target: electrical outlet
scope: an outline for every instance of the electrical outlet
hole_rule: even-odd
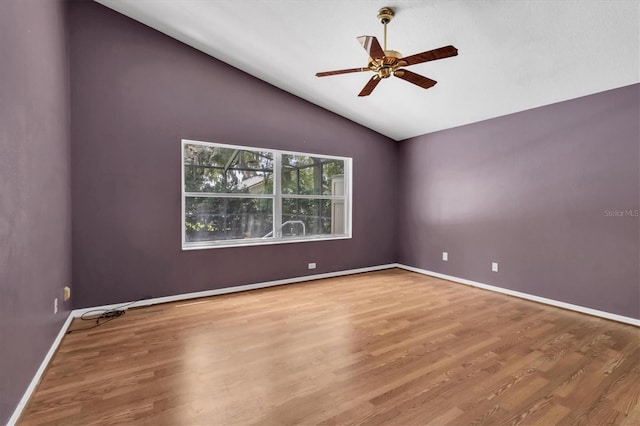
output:
[[[58,298],[55,298],[54,301],[54,314],[57,314],[58,310]]]
[[[494,272],[498,272],[498,263],[496,262],[492,262],[492,271]]]
[[[71,291],[70,287],[66,286],[65,286],[63,290],[63,301],[67,301],[71,296]]]
[[[309,263],[308,265],[308,269],[316,269],[316,263]]]
[[[444,261],[448,261],[448,252],[442,252],[442,260]]]

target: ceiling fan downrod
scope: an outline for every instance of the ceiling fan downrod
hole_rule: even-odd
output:
[[[380,22],[384,25],[384,29],[383,50],[387,51],[387,24],[392,20],[394,16],[394,12],[391,8],[387,7],[382,7],[378,12],[377,16]]]

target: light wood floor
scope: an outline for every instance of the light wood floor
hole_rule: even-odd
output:
[[[400,270],[383,271],[130,310],[125,315],[95,329],[66,336],[21,419],[20,424],[272,425],[315,424],[465,425],[470,424],[624,424],[640,425],[640,329]],[[76,320],[71,328],[88,326]]]

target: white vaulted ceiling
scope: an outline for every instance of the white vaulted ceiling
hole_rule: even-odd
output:
[[[105,5],[282,89],[394,139],[399,140],[640,82],[640,0],[339,0],[96,0]],[[439,81],[435,87],[425,90],[396,78],[389,78],[380,83],[371,96],[362,98],[356,96],[371,76],[368,72],[317,78],[315,72],[366,66],[367,55],[355,38],[361,35],[374,35],[382,42],[382,26],[375,16],[382,6],[393,7],[397,15],[388,27],[388,48],[399,51],[406,56],[451,44],[459,49],[459,56],[412,66],[410,70]]]

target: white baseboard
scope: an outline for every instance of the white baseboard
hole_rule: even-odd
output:
[[[7,426],[14,426],[18,420],[41,379],[48,365],[56,351],[68,329],[74,317],[73,317],[72,313],[70,313],[61,328],[45,357],[39,367],[25,392],[9,420],[8,421]]]
[[[321,279],[362,273],[388,269],[396,268],[398,264],[387,264],[370,267],[325,273],[272,281],[251,284],[190,293],[154,298],[132,302],[127,302],[73,310],[71,315],[76,318],[87,312],[95,310],[107,310],[121,307],[125,310],[131,308],[192,299],[227,294],[270,287],[316,280]]]
[[[524,299],[557,307],[578,312],[611,320],[640,327],[640,319],[633,318],[607,312],[581,306],[520,292],[499,287],[452,276],[396,263],[396,267],[410,271],[467,285]]]

